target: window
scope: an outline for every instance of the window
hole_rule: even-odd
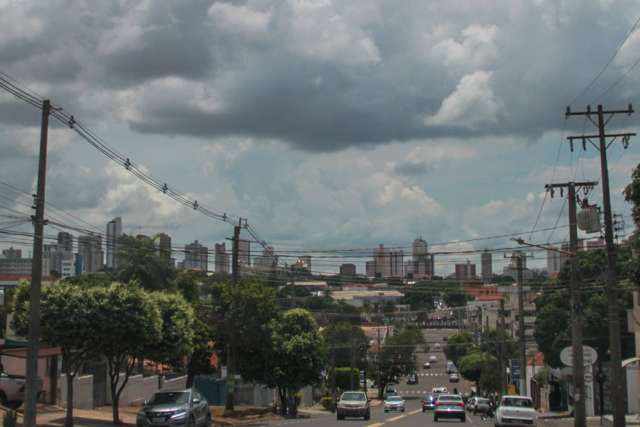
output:
[[[532,406],[532,401],[528,399],[516,398],[504,398],[502,404],[505,406],[518,407],[527,408],[531,408]]]

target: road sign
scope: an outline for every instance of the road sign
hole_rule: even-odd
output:
[[[589,346],[583,346],[583,362],[584,366],[590,366],[594,364],[597,360],[598,356],[596,350]],[[569,367],[573,366],[573,358],[572,347],[565,347],[560,354],[560,359],[562,363]]]
[[[512,380],[519,380],[521,376],[521,371],[520,360],[518,359],[511,359],[510,362]]]

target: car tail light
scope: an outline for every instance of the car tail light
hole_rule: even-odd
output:
[[[464,407],[465,406],[463,402],[459,402],[458,404],[457,402],[457,406]]]
[[[440,401],[436,401],[435,404],[435,406],[440,406],[441,404],[441,402]]]

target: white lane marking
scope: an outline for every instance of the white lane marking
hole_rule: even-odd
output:
[[[414,415],[418,413],[422,412],[422,409],[419,409],[412,411],[407,414],[409,415]]]
[[[384,422],[378,422],[380,423],[375,423],[367,425],[366,427],[379,427],[384,425]]]
[[[386,419],[385,421],[388,422],[393,422],[401,419],[406,417],[408,415],[400,415],[398,416]]]

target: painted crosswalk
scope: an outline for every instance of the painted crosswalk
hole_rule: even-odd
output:
[[[446,374],[442,373],[419,373],[418,376],[423,377],[434,377],[443,376]]]

